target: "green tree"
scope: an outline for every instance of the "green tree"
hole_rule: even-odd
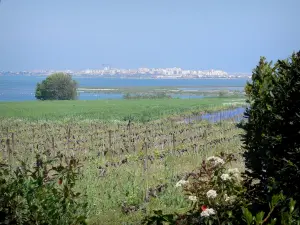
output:
[[[76,81],[72,80],[72,79],[71,75],[63,73],[54,73],[48,77],[40,83],[37,83],[35,95],[36,98],[42,100],[73,100],[77,98],[77,85]]]
[[[289,197],[293,197],[298,202],[300,202],[300,186],[297,181],[300,179],[300,116],[300,52],[293,53],[291,57],[285,60],[278,60],[276,64],[268,63],[264,57],[261,58],[257,67],[253,70],[252,77],[252,82],[246,85],[246,93],[249,106],[246,110],[245,116],[249,120],[241,125],[245,132],[243,136],[243,141],[245,150],[244,154],[246,169],[246,174],[249,179],[249,182],[256,181],[252,189],[253,190],[252,197],[255,196],[262,200],[261,204],[270,200],[267,196],[272,196],[272,193],[278,193],[281,191]]]

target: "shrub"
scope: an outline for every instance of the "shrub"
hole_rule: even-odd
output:
[[[77,98],[77,85],[76,81],[72,80],[72,79],[71,75],[62,73],[56,73],[49,76],[44,80],[41,83],[37,83],[36,91],[35,93],[35,97],[40,100],[73,100]]]
[[[36,157],[36,162],[34,167],[30,168],[25,162],[21,162],[21,166],[13,170],[7,165],[2,163],[0,169],[0,188],[1,192],[0,201],[0,224],[40,224],[44,225],[57,224],[85,224],[86,214],[85,210],[87,206],[83,198],[80,197],[80,193],[74,192],[74,187],[78,174],[76,171],[79,166],[78,161],[73,158],[68,160],[61,155],[51,159],[45,159],[39,153]]]
[[[246,174],[249,179],[249,183],[255,181],[255,185],[249,189],[250,199],[257,199],[256,204],[262,206],[269,201],[271,196],[276,193],[282,192],[289,197],[293,197],[298,203],[300,200],[300,186],[296,181],[300,179],[300,175],[299,171],[300,163],[298,159],[300,155],[300,78],[300,52],[293,53],[291,57],[285,60],[279,60],[273,67],[272,62],[268,63],[265,58],[261,58],[258,65],[253,71],[252,78],[252,82],[247,84],[246,91],[249,107],[246,111],[245,116],[249,121],[240,126],[246,131],[243,136],[243,140],[245,151],[244,155],[246,168]]]
[[[175,185],[178,188],[182,188],[187,197],[187,201],[190,201],[191,205],[191,209],[186,213],[181,215],[174,214],[164,215],[160,211],[156,211],[156,216],[146,218],[144,222],[148,224],[152,224],[158,221],[162,218],[171,223],[182,224],[207,224],[205,223],[214,224],[225,224],[232,223],[239,220],[242,216],[241,206],[248,207],[243,198],[242,198],[244,191],[240,174],[237,168],[228,169],[228,165],[235,159],[233,154],[227,155],[222,154],[220,157],[210,157],[205,160],[199,168],[189,174],[188,178],[183,180],[178,181]]]
[[[154,215],[146,217],[143,222],[144,224],[153,225],[151,224],[162,225],[165,221],[169,224],[188,225],[201,224],[236,225],[242,224],[254,225],[270,224],[268,225],[283,224],[289,225],[296,224],[300,224],[298,208],[295,207],[296,203],[293,199],[286,198],[282,193],[271,196],[269,204],[269,208],[264,211],[254,211],[248,210],[252,203],[245,197],[246,189],[240,173],[237,168],[228,168],[228,166],[234,159],[233,155],[225,155],[223,154],[219,157],[209,157],[203,162],[200,168],[190,173],[187,179],[180,180],[174,185],[178,188],[182,188],[191,204],[191,209],[183,214],[165,214],[160,210],[154,211]]]

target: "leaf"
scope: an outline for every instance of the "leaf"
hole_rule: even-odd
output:
[[[269,223],[267,224],[270,225],[275,225],[277,220],[275,217],[274,219],[271,219],[273,220]]]
[[[251,225],[253,221],[253,216],[251,212],[246,208],[242,207],[243,217],[244,220],[246,221],[247,225]]]
[[[288,212],[283,212],[281,215],[281,224],[290,224],[290,216]]]
[[[295,200],[291,199],[289,204],[290,210],[290,212],[291,214],[294,210],[296,202]]]
[[[265,212],[261,211],[262,212],[257,213],[255,218],[256,224],[262,224],[264,217]]]
[[[284,199],[284,197],[282,193],[281,194],[273,195],[272,198],[270,206],[272,210],[273,209],[274,209],[279,202]]]
[[[231,218],[232,216],[232,211],[230,210],[231,211],[227,211],[228,217]]]

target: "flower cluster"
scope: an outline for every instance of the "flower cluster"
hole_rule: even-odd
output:
[[[239,177],[240,171],[236,168],[230,168],[232,169],[228,169],[228,172],[232,177],[237,178]]]
[[[233,207],[233,204],[238,204],[237,200],[237,194],[240,188],[239,175],[239,170],[235,168],[228,169],[227,164],[231,162],[234,157],[232,155],[228,155],[223,154],[221,157],[213,156],[208,157],[199,168],[191,173],[187,179],[178,181],[175,187],[179,187],[183,186],[183,190],[185,190],[189,200],[192,202],[195,212],[200,212],[200,216],[201,220],[214,222],[222,215],[227,215],[226,210],[231,207]]]
[[[194,202],[198,201],[197,200],[197,197],[195,196],[191,196],[187,197],[190,198],[188,199]]]
[[[206,193],[208,199],[209,198],[216,198],[217,196],[217,192],[214,190],[210,190]]]
[[[225,173],[221,175],[221,179],[225,181],[228,180],[232,179],[231,178],[229,174]]]
[[[202,216],[200,217],[208,217],[212,215],[215,215],[216,213],[214,209],[212,208],[202,207],[202,211],[203,210],[200,215]]]
[[[205,160],[211,163],[215,166],[219,165],[223,165],[225,163],[223,159],[219,157],[218,157],[213,156],[209,157]]]
[[[228,173],[231,174],[235,175],[233,174],[239,174],[239,172],[238,168],[230,168],[232,169],[228,169]]]
[[[232,180],[238,178],[239,174],[239,170],[236,168],[230,168],[232,169],[228,169],[228,173],[224,173],[221,175],[221,179],[225,181],[230,180]]]

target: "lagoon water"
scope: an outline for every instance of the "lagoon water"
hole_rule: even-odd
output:
[[[239,108],[230,109],[222,111],[215,112],[203,114],[203,115],[194,116],[187,118],[184,119],[185,124],[186,123],[190,123],[194,121],[204,120],[208,120],[208,121],[213,123],[222,122],[220,121],[231,119],[236,122],[240,122],[244,117],[245,107],[237,107]]]
[[[248,79],[132,79],[112,78],[90,77],[73,77],[79,83],[79,87],[102,87],[106,88],[117,87],[125,87],[148,86],[183,86],[187,87],[191,86],[202,86],[201,89],[207,89],[212,87],[217,88],[226,87],[232,90],[242,90]],[[0,101],[26,101],[35,100],[34,93],[37,82],[41,82],[46,77],[42,76],[26,76],[18,75],[16,76],[0,76]],[[110,94],[102,93],[85,93],[82,92],[78,95],[80,100],[114,99],[122,99],[122,94],[118,94],[114,93]],[[183,98],[202,97],[200,96],[195,96],[183,95],[179,98]]]

